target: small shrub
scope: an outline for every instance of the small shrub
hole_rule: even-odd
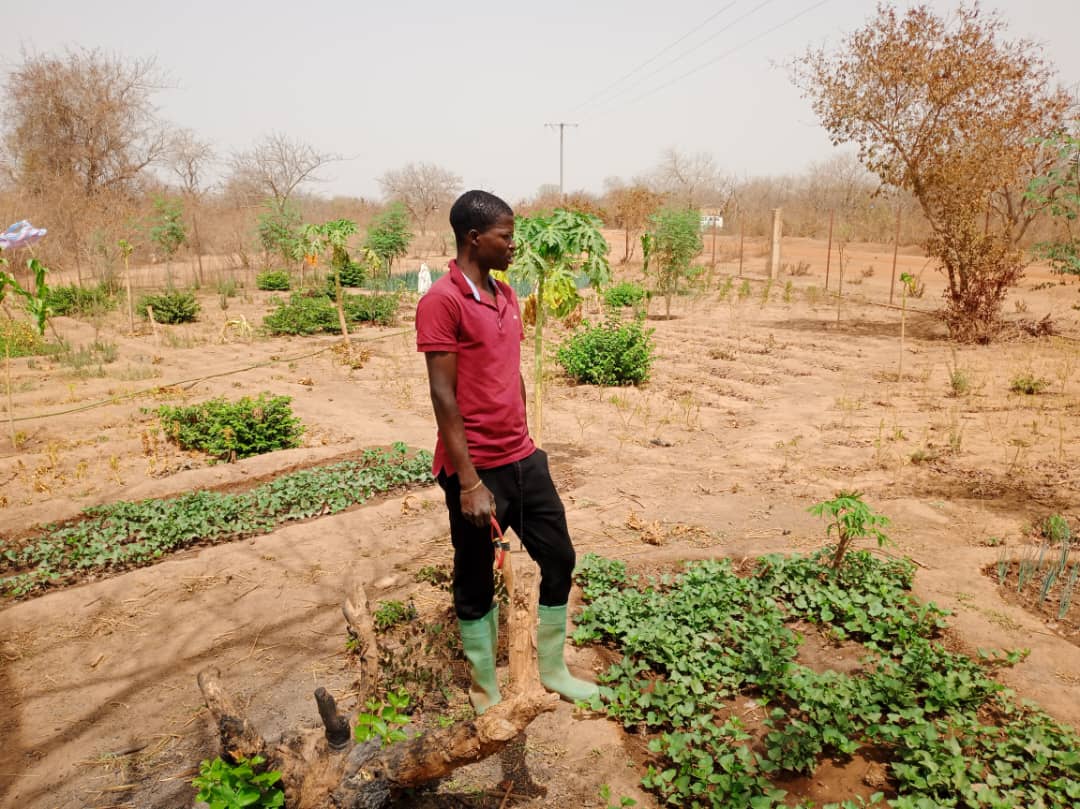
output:
[[[103,285],[86,288],[74,285],[64,285],[49,288],[47,295],[47,305],[52,314],[58,316],[84,316],[111,311],[117,307],[118,301],[108,288]]]
[[[277,309],[264,318],[263,325],[270,334],[308,335],[323,332],[332,333],[338,331],[340,327],[334,302],[324,294],[308,295],[294,292],[288,302],[276,300]],[[397,294],[385,294],[367,295],[346,295],[343,304],[347,320],[352,323],[371,322],[380,325],[390,325],[396,317],[399,300]]]
[[[143,319],[148,319],[147,307],[152,307],[155,322],[166,324],[175,324],[192,322],[196,320],[200,307],[193,293],[173,290],[159,294],[142,296],[137,307]]]
[[[786,265],[789,275],[799,277],[808,275],[810,271],[811,267],[810,263],[806,261],[800,261],[796,264],[792,264]]]
[[[283,269],[272,270],[261,273],[256,276],[256,285],[259,290],[268,291],[288,291],[291,287],[291,278],[289,272]]]
[[[585,328],[572,336],[558,349],[557,360],[571,377],[582,383],[606,385],[638,384],[647,380],[653,358],[652,331],[644,329],[640,321],[626,324],[608,323],[592,327],[585,323]]]
[[[339,328],[334,305],[325,296],[319,295],[313,296],[294,292],[288,302],[276,299],[277,308],[264,318],[263,325],[273,335],[307,335],[323,332],[332,332]]]
[[[370,322],[380,325],[389,325],[393,323],[396,317],[399,303],[399,296],[395,293],[371,295],[348,295],[344,301],[344,308],[348,319],[353,322]]]
[[[221,278],[217,281],[216,288],[218,294],[224,298],[230,298],[235,297],[238,293],[238,285],[236,279],[231,277]]]
[[[340,269],[341,281],[342,287],[362,287],[367,277],[367,270],[364,265],[355,261],[350,260]],[[332,270],[327,276],[327,283],[328,293],[332,297],[335,295],[337,270]]]
[[[1009,391],[1026,395],[1037,395],[1047,388],[1051,384],[1047,379],[1040,378],[1029,372],[1012,377]]]
[[[3,318],[0,322],[0,358],[8,354],[12,357],[33,356],[55,354],[62,351],[63,347],[59,345],[48,343],[27,323]]]
[[[604,290],[603,295],[606,306],[613,309],[639,306],[646,298],[646,289],[642,285],[632,282],[621,282]]]
[[[872,278],[875,274],[875,269],[873,265],[869,265],[860,272],[862,278]]]
[[[293,416],[289,403],[290,397],[262,393],[256,398],[244,397],[236,402],[229,402],[223,397],[190,406],[163,406],[157,411],[165,433],[182,448],[202,451],[221,459],[230,461],[280,449],[298,447],[304,429],[299,419]]]
[[[1038,530],[1042,537],[1054,545],[1059,545],[1068,544],[1072,538],[1071,529],[1066,519],[1058,514],[1052,514],[1045,519]]]
[[[961,368],[954,368],[950,370],[949,379],[950,390],[949,395],[955,397],[963,396],[970,392],[970,380],[966,371]]]

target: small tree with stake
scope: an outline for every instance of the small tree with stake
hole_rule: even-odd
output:
[[[689,273],[691,261],[701,252],[703,245],[700,233],[700,213],[696,210],[667,208],[652,216],[653,229],[642,242],[645,255],[645,271],[648,275],[650,263],[653,268],[657,293],[663,295],[665,300],[665,317],[670,317],[671,297],[678,292],[679,280]]]
[[[827,537],[836,529],[838,544],[831,563],[834,570],[839,570],[851,542],[861,538],[876,538],[879,548],[888,542],[888,538],[881,529],[888,526],[889,522],[888,518],[871,510],[862,500],[859,492],[839,491],[834,499],[817,503],[809,509],[810,513],[831,521],[827,525]]]
[[[182,219],[183,215],[182,205],[177,201],[158,198],[154,202],[156,219],[149,233],[150,238],[160,249],[165,256],[168,286],[172,289],[173,283],[171,269],[171,261],[181,247],[186,243],[187,237]]]
[[[515,222],[516,255],[510,274],[534,284],[536,302],[535,349],[535,372],[533,406],[535,428],[533,434],[538,444],[542,441],[543,333],[545,312],[555,300],[565,299],[568,290],[575,290],[575,274],[583,272],[593,286],[598,287],[610,279],[610,268],[607,256],[609,247],[600,230],[602,222],[593,215],[559,209],[551,214],[517,218]]]
[[[398,201],[390,205],[380,214],[375,217],[370,224],[364,246],[376,254],[383,261],[387,278],[390,277],[393,261],[398,258],[406,255],[412,239],[412,233],[409,226],[408,213],[404,205]]]

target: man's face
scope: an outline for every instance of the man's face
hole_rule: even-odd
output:
[[[512,262],[515,248],[514,238],[514,218],[509,215],[503,215],[487,230],[477,233],[475,238],[476,254],[477,259],[481,266],[494,270],[506,270]]]

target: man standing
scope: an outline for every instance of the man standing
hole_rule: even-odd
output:
[[[500,700],[495,667],[499,605],[494,600],[494,547],[491,539],[492,517],[504,528],[512,528],[541,570],[537,643],[541,684],[571,701],[593,697],[597,686],[570,676],[564,660],[568,597],[575,558],[562,503],[551,480],[546,454],[535,446],[527,430],[524,383],[520,371],[520,345],[524,336],[516,295],[509,286],[490,277],[490,270],[507,270],[514,256],[514,218],[512,209],[500,198],[483,191],[466,191],[449,211],[458,253],[447,274],[435,282],[416,308],[417,349],[425,354],[431,396],[438,429],[433,472],[445,493],[454,550],[453,597],[464,649],[472,673],[471,702],[479,715]]]

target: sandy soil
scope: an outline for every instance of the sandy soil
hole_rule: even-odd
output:
[[[1080,520],[1080,287],[1035,268],[1006,305],[1011,317],[1054,317],[1063,337],[1015,340],[986,347],[953,347],[931,314],[941,294],[941,277],[925,269],[926,295],[910,304],[902,377],[898,378],[900,313],[886,306],[892,251],[888,245],[852,245],[841,306],[823,294],[824,243],[786,239],[783,261],[810,263],[808,275],[780,277],[764,300],[762,245],[748,243],[744,268],[751,294],[718,301],[716,291],[676,299],[671,320],[652,320],[658,352],[652,380],[640,389],[603,390],[569,384],[552,371],[546,395],[543,435],[578,548],[645,564],[818,547],[824,531],[805,508],[841,488],[855,488],[892,520],[893,551],[918,560],[917,593],[952,610],[956,642],[968,648],[1030,648],[1030,657],[1001,678],[1058,718],[1080,727],[1080,650],[1060,627],[998,593],[997,583],[981,571],[1003,552],[989,538],[1003,538],[1008,553],[1019,553],[1030,525],[1054,512]],[[420,567],[449,560],[446,520],[437,490],[424,489],[244,541],[187,552],[155,566],[4,606],[0,620],[0,806],[21,809],[83,807],[178,807],[190,805],[188,781],[199,760],[216,752],[194,679],[199,669],[215,664],[266,735],[316,720],[311,691],[323,684],[349,706],[352,670],[339,605],[354,576],[364,582],[372,599],[413,597],[423,617],[444,614],[449,596],[412,577]],[[14,409],[22,447],[0,457],[0,523],[7,538],[97,503],[228,485],[392,440],[430,448],[434,431],[421,358],[414,353],[410,306],[397,326],[359,331],[372,357],[357,371],[335,363],[331,338],[267,339],[221,328],[227,319],[260,323],[271,293],[234,297],[224,312],[213,289],[203,288],[204,322],[130,336],[119,312],[95,324],[58,318],[57,330],[74,345],[116,344],[115,361],[78,368],[41,358],[13,362]],[[510,777],[513,807],[600,807],[599,786],[655,806],[638,787],[640,752],[611,722],[576,717],[567,705],[532,724],[523,740],[499,758],[464,769],[424,800],[433,806],[498,806]],[[152,411],[158,404],[264,391],[289,394],[308,429],[303,448],[226,466],[171,449],[160,437]],[[852,779],[830,765],[799,790],[820,801]],[[1037,397],[1009,393],[1010,380],[1030,372],[1050,383]],[[735,240],[723,238],[714,285],[738,266]],[[604,663],[594,650],[574,650],[571,667],[588,672]],[[950,396],[949,373],[959,367],[969,379],[969,393]],[[921,272],[927,260],[902,250],[900,271]]]

